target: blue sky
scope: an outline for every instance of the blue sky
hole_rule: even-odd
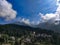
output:
[[[40,20],[43,21],[46,19],[47,20],[50,20],[51,16],[52,18],[53,16],[57,11],[58,9],[59,11],[59,6],[57,4],[58,1],[56,0],[1,0],[0,3],[0,9],[3,9],[1,10],[3,11],[0,10],[0,24],[4,24],[7,23],[5,24],[15,22],[17,22],[15,21],[20,22],[28,23],[31,22],[29,23],[33,22],[35,25],[38,21],[40,24]],[[40,19],[43,17],[44,20]],[[48,18],[49,19],[46,18],[47,16]],[[52,13],[52,14],[51,15],[51,13]],[[41,17],[41,15],[42,15],[42,16]],[[20,20],[20,18],[21,18],[21,19]],[[6,20],[7,20],[7,21],[6,22]],[[48,22],[49,21],[47,21],[47,22]]]
[[[56,0],[8,0],[8,2],[10,2],[13,6],[13,8],[16,12],[17,10],[17,18],[20,17],[28,19],[32,21],[33,19],[36,23],[36,21],[40,20],[40,16],[37,14],[42,13],[44,14],[49,13],[54,13],[55,12],[57,7],[56,2]]]

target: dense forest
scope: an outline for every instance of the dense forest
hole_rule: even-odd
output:
[[[60,45],[60,33],[55,32],[52,30],[48,30],[39,28],[35,28],[27,26],[18,25],[14,24],[7,24],[5,25],[0,25],[0,45]]]

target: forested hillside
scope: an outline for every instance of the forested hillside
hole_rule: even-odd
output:
[[[24,26],[13,24],[8,24],[6,25],[0,25],[0,45],[4,44],[13,45],[60,45],[60,34],[55,32],[51,30],[47,30],[39,28],[33,28],[28,26]]]

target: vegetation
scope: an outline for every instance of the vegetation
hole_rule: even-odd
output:
[[[51,30],[47,30],[38,28],[34,28],[27,26],[22,26],[13,24],[9,24],[7,25],[0,25],[0,45],[60,45],[60,34],[55,32]]]

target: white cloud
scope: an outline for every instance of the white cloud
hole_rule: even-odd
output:
[[[57,0],[57,5],[58,5],[57,9],[55,13],[45,14],[46,15],[39,13],[39,14],[41,18],[41,22],[40,23],[44,22],[48,22],[48,24],[52,24],[52,23],[56,25],[58,25],[60,22],[60,5],[59,0]]]
[[[30,21],[31,20],[27,19],[24,18],[20,21],[28,25],[30,25]]]
[[[19,17],[19,19],[18,17],[15,21],[15,24],[24,25],[29,25],[30,27],[31,23],[29,19]]]
[[[33,27],[35,27],[35,25],[36,25],[40,22],[35,23],[35,21],[31,21],[28,19],[19,17],[18,19],[17,17],[17,21],[16,19],[15,24],[21,25],[25,25]]]
[[[11,4],[5,0],[0,0],[0,17],[5,19],[6,21],[11,20],[15,18],[16,18],[17,11],[16,13],[16,11],[12,9],[12,4]]]

